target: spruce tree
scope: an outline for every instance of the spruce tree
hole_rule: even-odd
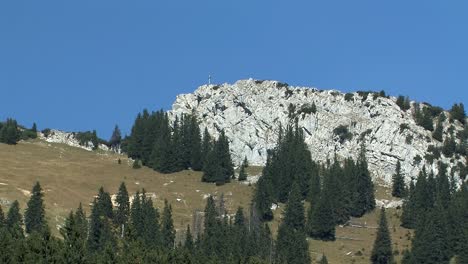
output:
[[[119,188],[119,190],[116,197],[117,208],[114,214],[114,221],[116,225],[120,228],[122,233],[124,232],[125,225],[127,224],[130,212],[130,210],[129,195],[124,182],[122,182]]]
[[[163,246],[169,249],[175,248],[174,247],[175,237],[176,233],[174,227],[172,217],[172,210],[171,205],[169,205],[167,200],[165,200],[164,205],[161,222],[161,229],[163,244]]]
[[[196,171],[201,171],[203,167],[203,159],[202,150],[201,135],[199,126],[197,121],[195,115],[192,115],[190,121],[190,141],[191,147],[190,156],[191,154],[190,160],[190,164],[192,169]]]
[[[277,260],[281,263],[302,263],[310,263],[310,258],[308,250],[308,244],[306,238],[304,227],[305,227],[304,210],[302,202],[302,197],[299,186],[295,183],[294,183],[287,203],[283,221],[280,225],[278,230],[277,253]]]
[[[109,140],[109,144],[111,148],[112,149],[117,150],[120,146],[122,138],[120,129],[119,129],[118,125],[115,125],[113,132],[110,139]]]
[[[91,141],[93,145],[93,150],[97,150],[99,147],[99,143],[96,130],[93,130],[92,135]]]
[[[0,229],[4,227],[6,223],[4,222],[6,221],[4,213],[0,204]]]
[[[244,162],[240,167],[238,179],[238,181],[243,181],[247,180],[247,173],[245,171],[245,167]]]
[[[41,232],[47,226],[45,218],[45,212],[43,198],[43,194],[42,189],[38,181],[34,186],[32,190],[30,199],[27,204],[27,208],[25,212],[24,218],[25,222],[25,229],[26,233],[30,234],[34,231]]]
[[[184,245],[185,248],[189,251],[193,250],[194,246],[194,243],[192,235],[190,228],[190,225],[187,225],[186,235]]]
[[[392,196],[396,197],[401,198],[405,196],[405,185],[404,178],[401,172],[401,164],[399,160],[398,159],[396,166],[395,174],[393,175],[392,180]]]
[[[64,240],[64,244],[66,249],[63,253],[66,260],[70,263],[82,263],[86,261],[86,248],[85,250],[86,237],[87,233],[83,234],[80,226],[79,221],[72,210],[65,222],[64,226],[59,230]]]
[[[258,211],[260,219],[264,221],[269,221],[273,219],[273,213],[271,208],[273,201],[273,193],[271,180],[269,175],[265,171],[264,167],[264,173],[259,179],[257,183],[253,199],[253,205]]]
[[[391,243],[391,239],[389,231],[384,207],[382,207],[380,216],[379,225],[371,256],[371,262],[375,264],[393,264],[393,255]]]
[[[330,201],[330,197],[328,197],[326,192],[323,192],[316,205],[310,208],[309,216],[307,224],[307,231],[310,237],[326,241],[335,241],[335,222],[330,220],[333,219],[333,214]]]
[[[358,170],[357,181],[357,197],[355,205],[356,210],[354,216],[362,216],[363,214],[373,210],[375,207],[374,186],[368,168],[367,160],[365,155],[366,151],[364,140],[361,145],[361,149],[357,165]]]
[[[444,141],[443,140],[443,125],[441,117],[439,117],[437,122],[436,127],[433,133],[432,132],[432,137],[440,142]]]
[[[415,234],[412,245],[412,254],[416,263],[438,264],[449,263],[449,259],[447,245],[448,247],[447,238],[446,227],[443,215],[444,211],[442,208],[438,207],[431,210],[421,217],[415,231]]]
[[[407,228],[413,228],[415,224],[415,208],[416,210],[415,201],[415,196],[414,192],[415,187],[413,181],[414,180],[411,180],[409,190],[407,195],[404,201],[403,202],[402,211],[401,222],[401,226]]]
[[[22,225],[23,227],[23,218],[21,214],[20,215],[19,203],[16,199],[10,207],[6,218],[6,226],[10,233],[13,239],[17,239],[22,238],[24,237],[23,230]]]

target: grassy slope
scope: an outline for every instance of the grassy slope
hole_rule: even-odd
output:
[[[61,144],[52,144],[36,140],[34,141],[22,142],[15,146],[0,144],[0,199],[14,200],[18,199],[23,210],[28,199],[27,194],[36,180],[40,181],[45,193],[46,208],[49,224],[57,235],[57,226],[62,224],[64,219],[70,210],[75,209],[81,201],[86,211],[90,212],[89,204],[101,185],[112,194],[116,193],[121,182],[125,182],[129,191],[133,194],[138,189],[145,188],[148,193],[155,193],[154,201],[157,207],[162,207],[164,199],[168,199],[172,205],[176,229],[185,229],[186,224],[192,224],[192,215],[194,210],[203,210],[205,203],[204,195],[224,193],[228,210],[234,212],[238,205],[248,209],[251,198],[253,188],[236,182],[220,187],[200,182],[201,173],[188,171],[164,175],[147,168],[137,170],[131,169],[131,161],[120,155],[107,153],[95,153]],[[371,228],[337,227],[337,237],[354,239],[339,239],[333,242],[325,242],[313,240],[309,241],[312,259],[316,258],[318,254],[325,253],[330,263],[369,263],[369,258],[376,230]],[[401,210],[388,210],[387,215],[394,248],[401,252],[409,243],[407,236],[408,230],[399,227],[399,217]],[[366,224],[371,227],[377,227],[378,212],[373,212],[359,219],[354,219],[353,222]],[[271,224],[273,232],[276,232],[284,205],[280,205],[279,209],[275,211],[275,220]],[[376,196],[380,199],[389,199],[388,189],[378,186]],[[260,174],[261,168],[250,168],[250,173]],[[121,166],[116,162],[119,157],[122,161]],[[7,210],[8,206],[2,205],[3,209]]]

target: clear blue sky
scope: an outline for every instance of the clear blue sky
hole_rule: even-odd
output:
[[[403,94],[415,99],[448,108],[455,102],[468,103],[468,1],[404,1],[396,0],[348,1],[254,1],[250,0],[224,1],[115,1],[94,0],[90,1],[15,1],[0,1],[0,118],[13,117],[29,127],[35,120],[41,129],[47,127],[73,131],[97,129],[99,136],[108,138],[114,125],[119,123],[124,133],[128,132],[136,114],[144,108],[152,110],[170,107],[177,94],[190,92],[207,82],[207,75],[212,74],[215,82],[222,83],[250,77],[261,79],[275,79],[295,85],[313,86],[325,89],[333,88],[344,91],[367,90],[384,90],[393,95]]]

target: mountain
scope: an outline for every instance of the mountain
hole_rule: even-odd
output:
[[[426,104],[411,102],[408,110],[403,111],[397,103],[397,98],[387,96],[381,92],[358,92],[345,94],[335,90],[320,90],[315,88],[295,87],[276,81],[249,80],[240,80],[233,84],[212,85],[202,85],[194,93],[178,95],[170,112],[170,116],[193,113],[197,116],[202,130],[206,127],[211,134],[217,136],[223,129],[229,138],[231,150],[235,164],[239,164],[246,155],[250,163],[256,165],[262,165],[266,162],[267,150],[275,147],[279,128],[294,124],[297,119],[298,126],[302,128],[313,159],[322,162],[335,157],[342,159],[349,157],[357,158],[361,144],[365,143],[370,170],[375,178],[390,184],[397,161],[401,161],[401,168],[407,182],[424,167],[437,173],[439,169],[438,161],[448,165],[448,173],[453,173],[455,178],[459,179],[460,172],[467,162],[466,155],[457,155],[450,157],[433,155],[428,149],[440,149],[444,144],[433,138],[432,132],[420,126],[414,116],[417,111],[426,108],[435,112],[439,109]],[[443,139],[451,133],[459,136],[465,127],[458,121],[447,118],[443,123]],[[435,114],[431,119],[435,124],[437,119]],[[450,117],[450,112],[443,111],[446,117]]]

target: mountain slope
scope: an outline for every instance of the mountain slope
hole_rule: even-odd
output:
[[[380,96],[376,93],[356,93],[348,95],[332,90],[325,91],[304,87],[291,87],[286,84],[275,81],[261,81],[249,79],[230,84],[201,86],[194,93],[179,95],[173,105],[171,116],[192,113],[196,114],[203,128],[207,128],[211,134],[216,135],[224,129],[231,142],[231,150],[235,162],[240,163],[245,155],[252,164],[262,165],[266,162],[267,150],[275,146],[279,128],[294,124],[295,117],[303,130],[314,160],[325,161],[336,156],[341,159],[349,157],[357,157],[362,140],[365,142],[370,169],[375,177],[389,184],[398,159],[401,163],[402,170],[408,182],[413,177],[425,166],[430,170],[438,171],[437,162],[429,163],[424,159],[430,145],[439,146],[443,144],[432,138],[431,132],[416,124],[413,114],[415,110],[414,102],[409,110],[403,112],[396,103],[396,99]],[[442,156],[439,160],[448,165],[448,170],[458,176],[457,163],[466,164],[466,157],[452,159]],[[454,133],[463,130],[463,126],[456,120],[453,126]],[[444,121],[444,137],[448,136],[449,122]]]

